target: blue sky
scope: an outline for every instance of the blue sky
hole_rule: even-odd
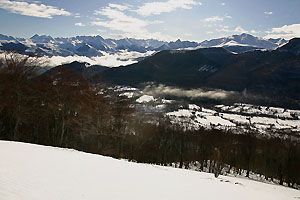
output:
[[[188,0],[116,0],[112,1],[102,0],[42,0],[38,1],[32,0],[0,0],[0,25],[1,29],[0,33],[18,37],[30,37],[35,34],[43,34],[50,35],[54,37],[67,37],[79,35],[100,35],[105,38],[120,38],[129,37],[145,39],[153,38],[163,40],[174,40],[178,39],[200,41],[234,34],[247,33],[262,37],[271,37],[275,38],[282,37],[289,39],[293,37],[300,37],[300,0]]]

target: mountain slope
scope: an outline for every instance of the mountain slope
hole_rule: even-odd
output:
[[[52,68],[41,75],[40,74],[39,78],[49,78],[53,80],[57,79],[62,80],[66,79],[77,80],[82,80],[83,77],[83,79],[91,82],[98,81],[100,77],[103,72],[109,69],[109,68],[97,65],[90,66],[89,67],[87,63],[74,61],[76,62],[68,63],[70,64],[65,64]]]
[[[195,42],[186,41],[182,41],[178,39],[178,40],[174,42],[170,42],[163,45],[156,49],[154,50],[158,51],[167,50],[172,50],[188,48],[194,48],[199,46],[199,43]]]
[[[297,56],[300,56],[300,38],[293,38],[295,39],[291,39],[287,44],[283,46],[278,49],[281,52],[288,52],[293,54]]]
[[[276,185],[261,183],[245,179],[221,176],[217,179],[213,177],[213,174],[209,174],[179,169],[134,163],[130,163],[126,161],[70,150],[36,145],[21,143],[0,141],[0,193],[2,199],[11,200],[23,199],[24,200],[36,200],[41,199],[45,200],[62,199],[82,200],[103,199],[118,200],[122,199],[126,200],[139,199],[149,200],[160,199],[197,199],[200,197],[204,199],[241,200],[239,199],[250,200],[256,199],[273,200],[293,200],[300,197],[300,191]]]
[[[161,83],[185,86],[196,86],[202,83],[209,76],[224,67],[226,62],[231,62],[235,55],[222,48],[209,48],[207,49],[201,49],[190,51],[162,51],[153,56],[133,65],[111,69],[104,72],[104,80],[120,84],[138,84],[144,82],[153,81]]]
[[[296,99],[300,99],[299,93],[300,89],[299,85],[300,81],[300,57],[295,57],[288,53],[283,53],[278,51],[266,52],[256,51],[254,52],[249,52],[238,56],[236,62],[228,66],[218,73],[211,76],[207,82],[207,87],[219,88],[238,91],[242,91],[246,89],[266,96],[275,96],[276,98],[289,97]]]
[[[202,42],[200,44],[201,46],[206,47],[214,47],[212,46],[219,47],[223,47],[238,46],[242,47],[242,46],[246,47],[247,46],[255,47],[261,49],[273,49],[287,42],[286,40],[282,39],[270,39],[268,40],[253,36],[249,34],[244,33],[240,35],[233,35],[229,37],[225,37]]]
[[[270,51],[253,51],[237,54],[233,54],[222,48],[209,48],[190,51],[163,51],[141,62],[126,67],[111,69],[104,72],[104,80],[120,84],[137,84],[150,81],[181,87],[195,88],[202,87],[239,91],[247,90],[260,93],[264,95],[279,95],[288,96],[296,99],[300,99],[300,57],[298,56],[300,40],[296,39],[276,50]]]

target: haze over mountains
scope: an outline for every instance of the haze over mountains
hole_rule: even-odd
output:
[[[28,39],[24,38],[17,38],[0,34],[0,50],[16,50],[23,54],[33,54],[41,56],[76,56],[85,56],[89,57],[102,56],[104,52],[113,53],[123,50],[131,52],[137,52],[144,53],[148,51],[174,50],[177,49],[189,49],[213,47],[223,47],[233,52],[242,52],[255,49],[273,49],[287,42],[285,39],[266,39],[260,38],[247,34],[235,35],[227,37],[200,42],[201,43],[195,42],[178,40],[174,42],[168,42],[151,39],[145,40],[126,38],[117,40],[115,39],[105,39],[100,36],[79,36],[67,38],[57,37],[59,38],[52,38],[51,36],[41,35],[35,35]]]

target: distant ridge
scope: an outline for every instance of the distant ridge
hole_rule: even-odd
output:
[[[183,49],[192,49],[212,47],[222,47],[230,51],[237,53],[258,49],[274,49],[287,42],[285,39],[266,39],[260,38],[247,34],[235,35],[227,37],[204,41],[200,43],[191,41],[184,41],[178,40],[174,42],[168,42],[151,39],[146,40],[127,38],[117,40],[115,39],[105,39],[100,36],[79,36],[67,38],[60,37],[56,38],[45,35],[38,35],[36,34],[30,38],[16,38],[0,34],[0,50],[15,50],[23,54],[31,54],[45,56],[43,55],[50,56],[85,56],[89,57],[98,56],[102,56],[104,52],[113,53],[123,50],[144,53],[148,51],[155,51]]]

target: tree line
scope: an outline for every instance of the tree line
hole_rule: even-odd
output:
[[[234,171],[241,174],[245,171],[245,176],[249,177],[251,172],[261,175],[266,179],[276,179],[281,184],[286,184],[292,187],[298,187],[300,183],[300,143],[291,139],[265,138],[258,138],[256,132],[245,134],[233,134],[229,132],[218,130],[184,130],[170,122],[163,116],[151,123],[146,122],[144,114],[135,110],[132,101],[120,96],[100,85],[90,84],[82,74],[73,73],[71,69],[61,68],[50,76],[36,76],[40,62],[34,58],[10,53],[0,60],[0,139],[28,142],[39,144],[71,148],[93,153],[127,159],[139,162],[163,165],[175,165],[180,168],[192,168],[197,161],[197,170],[215,173],[216,177],[220,174],[228,173]]]
[[[8,53],[0,62],[0,128],[1,138],[56,146],[83,145],[85,137],[90,134],[103,135],[112,134],[118,136],[125,128],[130,121],[130,117],[124,116],[132,110],[129,106],[128,99],[122,98],[106,91],[101,87],[97,87],[92,85],[81,75],[74,73],[69,69],[65,68],[60,68],[57,73],[50,76],[37,76],[38,68],[40,62],[37,58],[33,58],[13,53]]]

